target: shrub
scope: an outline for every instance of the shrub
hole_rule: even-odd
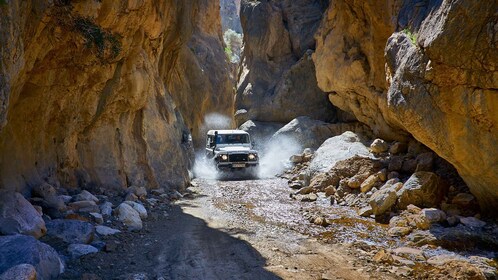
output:
[[[412,43],[413,44],[415,45],[417,41],[417,35],[413,33],[407,28],[405,28],[402,32],[406,34]]]

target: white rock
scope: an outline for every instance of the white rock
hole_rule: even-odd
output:
[[[106,215],[108,216],[112,215],[112,210],[113,204],[110,202],[106,202],[101,205],[100,204],[100,208],[102,215]]]
[[[90,245],[82,244],[70,244],[67,250],[71,258],[76,259],[88,254],[97,253],[98,249]]]
[[[92,202],[98,203],[99,201],[99,199],[95,196],[89,192],[85,190],[84,190],[79,194],[74,197],[75,202],[76,201],[94,201]]]
[[[432,224],[433,223],[438,223],[443,221],[446,220],[446,214],[441,210],[434,208],[424,208],[426,209],[422,209],[421,214],[424,218]]]
[[[102,224],[104,222],[102,214],[98,213],[90,213],[90,214],[93,218],[96,223],[98,224]]]
[[[106,226],[98,225],[100,226],[96,226],[96,232],[100,235],[105,236],[109,235],[113,235],[121,232],[120,230],[114,229]]]
[[[140,218],[144,219],[148,217],[147,211],[143,205],[139,203],[130,201],[123,202],[133,207],[133,209],[137,211],[139,213],[140,217]]]
[[[124,203],[121,203],[115,210],[119,220],[123,222],[126,226],[127,225],[129,229],[134,230],[138,230],[142,229],[143,225],[142,226],[142,221],[139,214],[133,207],[128,204]]]

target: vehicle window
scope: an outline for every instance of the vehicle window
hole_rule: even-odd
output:
[[[249,139],[248,135],[244,134],[227,134],[225,135],[218,135],[217,138],[217,144],[244,144],[249,143]]]

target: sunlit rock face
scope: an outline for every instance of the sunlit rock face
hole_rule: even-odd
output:
[[[188,181],[186,150],[182,142],[190,128],[194,133],[205,111],[233,112],[232,93],[229,89],[226,62],[221,41],[219,11],[217,3],[207,0],[190,3],[182,1],[119,1],[103,0],[59,1],[7,1],[0,5],[0,43],[1,53],[0,88],[0,188],[27,191],[31,186],[45,182],[64,187],[96,187],[120,189],[130,185],[141,185],[151,188],[161,187],[180,188]]]
[[[484,209],[492,209],[498,205],[498,114],[496,110],[498,103],[498,67],[496,2],[490,1],[424,1],[416,4],[411,1],[365,1],[342,0],[331,2],[316,37],[317,47],[313,56],[318,84],[321,90],[328,92],[330,101],[336,106],[355,115],[357,119],[369,125],[375,133],[386,139],[398,139],[410,134],[454,165]]]
[[[327,1],[315,0],[311,1],[305,0],[274,0],[269,1],[242,1],[240,14],[244,35],[244,52],[236,98],[236,114],[235,119],[238,125],[248,120],[286,123],[299,116],[308,116],[318,120],[334,121],[336,117],[335,108],[327,101],[327,95],[318,88],[315,73],[315,69],[311,56],[315,46],[314,34],[320,23],[324,11],[327,6]]]

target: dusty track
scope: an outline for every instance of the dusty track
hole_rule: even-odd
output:
[[[395,279],[388,274],[369,271],[350,253],[351,246],[321,242],[310,236],[314,228],[303,218],[302,211],[306,205],[289,199],[290,191],[283,180],[271,179],[252,181],[224,181],[196,180],[197,186],[190,189],[190,195],[170,206],[163,205],[152,210],[151,217],[146,223],[145,229],[137,233],[127,232],[107,239],[106,242],[118,244],[116,250],[83,257],[80,261],[69,263],[67,271],[61,279],[76,279],[85,273],[95,274],[104,279],[126,279],[126,275],[137,273],[145,274],[151,279],[162,277],[166,279],[373,279]]]

